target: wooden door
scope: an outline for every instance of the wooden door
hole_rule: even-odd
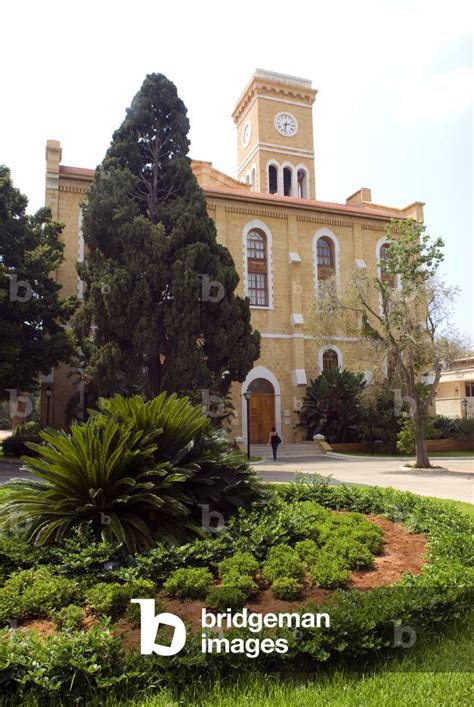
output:
[[[267,443],[270,432],[275,423],[274,412],[274,401],[275,399],[273,394],[267,394],[259,393],[252,395],[249,406],[250,412],[250,442],[256,444]]]

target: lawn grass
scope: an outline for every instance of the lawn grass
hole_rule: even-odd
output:
[[[472,644],[471,639],[474,623],[471,616],[470,621],[463,620],[445,632],[418,644],[407,654],[373,663],[350,665],[336,669],[321,668],[316,674],[302,676],[266,675],[254,672],[251,666],[246,674],[208,685],[198,680],[181,691],[164,690],[147,697],[118,702],[113,700],[102,702],[103,707],[117,707],[122,704],[131,707],[177,707],[183,705],[206,707],[242,707],[246,706],[271,707],[310,707],[324,705],[339,707],[365,707],[419,705],[432,707],[472,705]]]
[[[449,506],[450,507],[455,509],[468,515],[474,519],[474,504],[463,502],[451,500],[443,500],[436,497],[432,497],[428,497],[433,500]]]

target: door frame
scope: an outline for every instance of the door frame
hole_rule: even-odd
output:
[[[267,368],[263,366],[257,366],[250,371],[241,387],[241,414],[242,424],[241,435],[244,442],[247,443],[247,403],[243,395],[247,390],[249,386],[255,379],[260,378],[266,379],[273,385],[274,391],[274,403],[275,407],[274,412],[275,425],[277,432],[281,435],[281,390],[279,382],[271,371]]]

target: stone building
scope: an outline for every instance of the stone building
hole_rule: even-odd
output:
[[[474,357],[467,357],[449,362],[445,362],[437,389],[435,401],[435,410],[436,414],[452,418],[470,418],[474,417]]]
[[[417,202],[401,209],[384,206],[372,202],[370,188],[359,189],[342,204],[319,201],[316,197],[313,133],[313,105],[317,92],[308,80],[258,69],[239,98],[232,115],[236,128],[237,152],[237,178],[230,177],[214,168],[211,162],[193,161],[193,170],[206,196],[209,213],[216,225],[219,241],[230,250],[241,278],[238,290],[250,298],[253,325],[262,335],[261,357],[242,385],[234,385],[233,392],[236,416],[233,422],[234,437],[246,437],[247,413],[244,392],[250,388],[250,428],[252,442],[264,442],[274,424],[285,441],[295,441],[297,433],[295,427],[306,385],[322,371],[335,366],[364,371],[354,355],[354,339],[337,337],[324,345],[311,332],[311,310],[321,280],[332,276],[339,285],[356,264],[376,270],[384,243],[384,228],[389,220],[407,217],[423,220],[423,203]],[[94,170],[61,165],[61,147],[58,141],[47,140],[46,202],[56,219],[64,224],[65,260],[55,275],[65,294],[82,296],[82,284],[77,275],[76,264],[84,258],[80,205],[93,178]],[[43,388],[48,389],[49,399],[42,395],[42,418],[57,426],[64,426],[66,403],[75,390],[68,370],[62,365],[43,381]]]

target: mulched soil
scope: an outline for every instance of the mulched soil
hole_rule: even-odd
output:
[[[370,515],[366,516],[384,530],[384,552],[375,558],[374,568],[354,571],[353,570],[349,587],[358,589],[362,591],[376,587],[391,585],[398,582],[404,572],[419,573],[425,561],[427,540],[424,535],[411,533],[403,526],[389,520]],[[305,605],[320,606],[331,596],[333,591],[306,586],[303,599],[295,601],[286,601],[275,599],[270,589],[263,590],[246,605],[249,611],[265,613],[277,613],[283,611],[295,611]],[[183,601],[167,598],[159,594],[158,596],[163,603],[166,611],[176,614],[184,621],[190,623],[195,631],[201,628],[201,611],[203,607],[202,600],[189,600]],[[116,634],[122,636],[127,646],[134,649],[140,644],[140,631],[138,627],[130,625],[125,619],[120,619],[115,626]],[[49,620],[33,620],[22,624],[21,629],[36,629],[43,635],[51,634],[55,631],[53,623]],[[95,623],[93,618],[86,610],[84,623],[87,628]]]

